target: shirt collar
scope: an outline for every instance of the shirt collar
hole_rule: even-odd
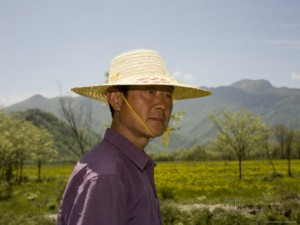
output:
[[[142,171],[147,167],[153,164],[155,165],[155,164],[147,154],[139,149],[131,142],[126,138],[114,130],[109,128],[110,129],[107,129],[105,134],[104,139],[106,139],[112,143],[122,152]]]

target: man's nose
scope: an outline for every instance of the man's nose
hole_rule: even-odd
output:
[[[163,92],[157,91],[155,98],[156,109],[164,110],[165,109],[168,107],[167,99],[165,98],[167,98],[165,93]]]

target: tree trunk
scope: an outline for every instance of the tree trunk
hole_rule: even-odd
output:
[[[242,179],[242,157],[240,154],[239,159],[239,179]]]
[[[291,161],[289,157],[288,162],[288,176],[291,177],[292,177],[291,166]]]
[[[277,173],[277,171],[276,171],[272,157],[269,151],[269,147],[267,146],[266,145],[266,150],[268,159],[270,164],[271,164],[273,170],[273,174],[276,175]]]
[[[288,163],[288,176],[291,177],[292,177],[291,166],[291,162],[292,148],[294,133],[295,132],[291,131],[288,134],[288,135],[286,139],[286,152]]]
[[[41,160],[38,160],[38,181],[41,181],[41,177],[40,179],[41,175],[40,177],[41,173]]]
[[[6,180],[9,184],[13,176],[13,170],[12,165],[10,162],[7,166],[5,176],[6,174]]]
[[[19,184],[21,184],[23,180],[23,163],[24,165],[23,160],[20,161],[20,166],[19,179]]]

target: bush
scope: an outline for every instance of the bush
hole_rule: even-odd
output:
[[[165,225],[186,225],[190,224],[187,214],[181,211],[180,211],[178,207],[171,203],[163,202],[163,204],[161,206],[161,211],[163,223]]]
[[[185,161],[204,161],[209,160],[213,158],[211,154],[205,148],[198,146],[190,149],[186,149],[178,152],[177,153],[175,157],[176,160]]]
[[[1,213],[0,220],[0,225],[18,225],[22,224],[39,225],[52,225],[56,222],[54,220],[46,217],[47,216],[43,216],[31,215],[30,213],[16,216],[13,211],[9,213]]]
[[[12,197],[12,185],[10,183],[6,182],[0,182],[0,200],[3,200],[8,199]]]
[[[194,225],[206,225],[211,224],[210,222],[212,218],[213,214],[207,209],[201,209],[203,210],[196,209],[194,211],[193,209],[191,213],[192,215],[193,220],[192,223]]]
[[[232,211],[218,211],[216,212],[214,211],[212,219],[210,224],[215,225],[242,225],[240,224],[247,225],[252,225],[253,223],[250,219],[245,216],[242,212]]]
[[[160,193],[158,193],[162,200],[169,200],[174,199],[175,195],[174,190],[170,188],[166,187],[163,187],[159,189],[158,192]]]

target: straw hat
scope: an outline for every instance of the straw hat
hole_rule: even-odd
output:
[[[71,89],[78,94],[95,99],[103,101],[107,101],[106,95],[107,89],[113,86],[151,85],[159,85],[172,86],[174,87],[173,98],[174,100],[187,99],[207,96],[211,94],[211,92],[201,88],[195,87],[181,83],[171,77],[168,71],[163,59],[158,52],[146,49],[135,49],[137,50],[132,50],[119,55],[112,60],[109,72],[108,82],[105,84],[95,86],[77,87]]]

